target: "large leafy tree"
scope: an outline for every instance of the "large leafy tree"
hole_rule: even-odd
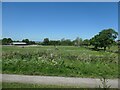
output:
[[[49,45],[49,38],[44,38],[43,44],[45,45]]]
[[[12,39],[10,38],[4,38],[3,37],[2,42],[3,45],[7,45],[11,43],[12,43]]]
[[[113,29],[106,29],[102,30],[101,32],[98,32],[100,33],[96,35],[91,39],[90,40],[90,44],[96,47],[94,48],[97,49],[99,47],[104,47],[104,50],[106,50],[106,47],[110,47],[110,46],[114,41],[117,37],[118,33]]]

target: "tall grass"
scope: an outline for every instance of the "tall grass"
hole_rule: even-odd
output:
[[[21,74],[40,75],[50,75],[65,76],[84,77],[100,77],[101,75],[101,74],[108,77],[109,78],[114,78],[118,77],[118,55],[115,53],[110,52],[106,52],[92,51],[82,47],[58,47],[58,50],[57,50],[53,47],[27,47],[23,48],[17,47],[3,47],[3,52],[2,57],[3,63],[2,61],[3,69],[3,73],[10,73]]]

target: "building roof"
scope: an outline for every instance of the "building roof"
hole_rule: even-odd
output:
[[[25,45],[27,43],[23,42],[14,42],[11,44],[21,44]]]

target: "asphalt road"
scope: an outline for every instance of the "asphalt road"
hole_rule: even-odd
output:
[[[36,84],[40,84],[53,85],[57,85],[72,86],[79,86],[83,88],[95,88],[99,87],[99,84],[102,88],[102,84],[100,80],[101,79],[86,78],[82,78],[68,77],[64,77],[48,76],[38,76],[22,75],[18,75],[6,74],[0,74],[0,76],[2,75],[2,78],[0,77],[0,81],[2,79],[2,81],[5,82],[14,82],[23,83]],[[118,88],[118,79],[108,79],[107,82],[108,80],[107,84],[112,86],[110,87],[112,88]]]

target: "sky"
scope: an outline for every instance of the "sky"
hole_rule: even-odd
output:
[[[21,40],[27,38],[34,41],[41,41],[45,38],[49,38],[51,40],[59,40],[63,38],[68,39],[74,40],[77,37],[79,37],[83,39],[89,39],[93,37],[94,35],[98,34],[101,30],[105,29],[112,28],[117,31],[118,31],[118,3],[116,2],[15,2],[6,2],[2,3],[2,37],[5,38],[11,38],[14,40]]]

